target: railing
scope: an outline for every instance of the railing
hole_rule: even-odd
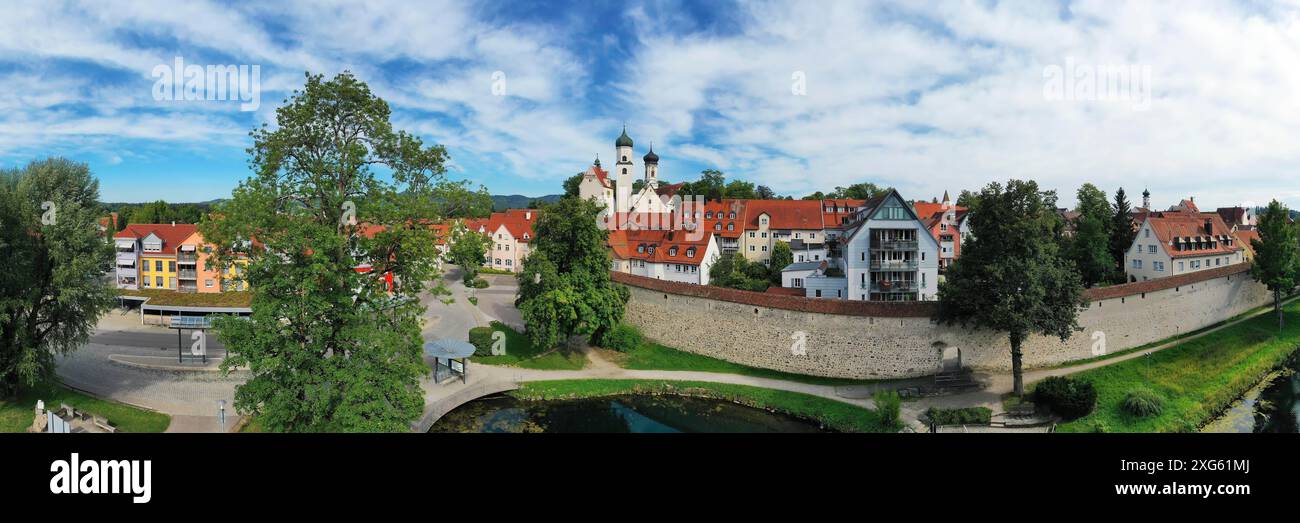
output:
[[[874,270],[889,269],[916,269],[918,266],[918,262],[914,260],[901,261],[872,260],[869,267]]]
[[[178,278],[189,279],[197,279],[197,270],[178,270]]]
[[[197,254],[188,254],[178,253],[177,258],[178,263],[197,263]]]
[[[889,240],[885,241],[876,241],[871,248],[879,250],[916,250],[918,247],[918,242],[914,240]]]
[[[911,292],[917,290],[917,284],[913,281],[875,281],[870,283],[870,289],[874,292]]]

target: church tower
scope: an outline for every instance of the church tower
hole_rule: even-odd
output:
[[[616,212],[625,213],[630,210],[632,183],[632,168],[633,142],[626,132],[626,126],[624,126],[622,134],[616,140],[616,147],[617,161],[615,165],[616,185]]]
[[[1143,194],[1143,200],[1142,207],[1146,209],[1150,209],[1150,193],[1148,189],[1144,189]]]
[[[645,181],[647,185],[653,189],[657,189],[658,185],[657,177],[658,171],[658,165],[659,157],[653,152],[653,144],[651,144],[649,151],[643,158],[645,169]]]

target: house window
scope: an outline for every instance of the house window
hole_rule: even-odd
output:
[[[1164,272],[1164,263],[1159,261],[1153,261],[1152,268],[1157,272]]]
[[[768,246],[767,245],[763,245],[762,247],[762,251],[765,252],[769,251],[768,250]]]
[[[163,277],[159,276],[158,276],[156,277],[155,278],[155,287],[162,288],[164,288]]]
[[[1178,268],[1179,272],[1181,272],[1185,270],[1185,263],[1180,261],[1178,264]]]
[[[688,248],[686,252],[686,256],[689,258],[693,258],[695,254],[695,248]]]
[[[729,231],[734,230],[734,223],[728,223],[727,226],[727,230]]]
[[[811,239],[815,239],[816,237],[816,233],[809,233],[809,238]]]
[[[792,234],[795,239],[799,239],[801,234],[802,233],[796,232]]]
[[[677,246],[676,248],[675,246],[670,248],[669,253],[670,256],[676,256],[678,251]]]
[[[761,237],[765,239],[769,236],[768,235],[767,232],[763,232],[762,234],[761,232]]]
[[[1150,236],[1150,229],[1144,229],[1144,238],[1149,238]]]
[[[792,287],[799,288],[803,287],[803,279],[801,278],[794,278],[790,281],[792,282]]]
[[[751,252],[755,251],[755,246],[751,245],[750,244],[749,249]]]
[[[815,297],[816,297],[820,298],[822,296],[822,292],[819,288],[818,290],[815,290]]]
[[[1149,245],[1148,248],[1148,253],[1151,254],[1155,254],[1157,250],[1157,246],[1155,245]]]
[[[751,238],[755,238],[756,234],[756,233],[752,231],[748,233],[748,236]]]
[[[714,214],[710,211],[705,213],[705,218],[708,219],[712,219],[712,214]]]
[[[1132,268],[1137,269],[1141,269],[1142,267],[1142,260],[1138,259],[1133,259],[1132,262]]]
[[[716,223],[714,229],[717,230],[721,230],[722,225],[719,221],[719,223]]]
[[[161,272],[163,271],[163,267],[162,262],[161,260],[155,260],[155,272]]]
[[[728,213],[728,218],[730,219],[734,219],[736,215],[737,214],[733,211],[732,211]]]
[[[797,261],[800,262],[804,262],[805,260],[805,256],[801,254],[799,256],[798,254]]]

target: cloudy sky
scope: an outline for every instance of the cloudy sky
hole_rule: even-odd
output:
[[[18,166],[38,157],[62,154],[91,164],[105,201],[196,201],[224,197],[247,173],[248,130],[274,120],[274,108],[301,82],[304,71],[329,75],[350,69],[393,106],[395,124],[450,149],[454,177],[482,182],[492,193],[538,195],[559,192],[561,180],[586,168],[597,154],[612,160],[614,139],[625,122],[640,156],[653,141],[664,180],[689,180],[710,166],[794,196],[864,181],[897,187],[908,198],[925,199],[1010,178],[1029,178],[1060,192],[1066,205],[1082,182],[1136,194],[1149,187],[1156,207],[1193,195],[1203,207],[1282,199],[1294,208],[1300,200],[1300,4],[1292,1],[1085,1],[727,2],[722,0],[574,2],[570,3],[419,1],[260,3],[230,6],[213,1],[23,2],[3,7],[0,35],[0,166]],[[260,108],[242,112],[240,100],[156,100],[157,69],[173,67],[177,56],[190,65],[259,65]]]

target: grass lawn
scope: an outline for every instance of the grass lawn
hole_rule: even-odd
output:
[[[1284,306],[1287,328],[1279,333],[1275,315],[1266,314],[1153,354],[1072,375],[1094,383],[1098,392],[1097,409],[1086,417],[1058,426],[1061,432],[1081,432],[1099,430],[1122,432],[1194,432],[1210,421],[1282,362],[1300,346],[1300,301]],[[1120,406],[1127,393],[1139,387],[1149,388],[1163,398],[1162,414],[1143,418],[1136,418],[1122,411]]]
[[[38,387],[22,390],[15,399],[0,400],[0,432],[5,433],[23,432],[33,424],[35,403],[38,399],[44,401],[47,409],[56,411],[61,403],[66,403],[79,411],[83,410],[104,417],[120,431],[133,433],[164,432],[170,423],[170,419],[168,415],[142,409],[116,402],[95,398],[69,389],[59,384],[47,384]]]
[[[130,296],[148,297],[148,305],[177,306],[217,307],[251,307],[251,292],[234,291],[213,293],[193,293],[156,289],[141,289],[137,290],[119,289],[119,295]]]
[[[528,337],[509,326],[499,322],[492,322],[491,327],[494,331],[504,332],[506,336],[506,354],[498,356],[476,356],[471,358],[471,362],[493,365],[511,366],[523,368],[550,370],[578,370],[584,368],[588,360],[582,353],[561,348],[542,350],[534,346]]]
[[[815,420],[832,429],[845,432],[896,432],[899,428],[882,426],[876,412],[850,404],[806,394],[740,385],[685,381],[645,380],[559,380],[526,383],[519,389],[509,393],[521,399],[537,401],[542,400],[575,399],[627,394],[670,394],[726,400],[753,407],[774,410],[798,417]]]
[[[810,376],[747,366],[719,359],[678,350],[652,342],[645,342],[635,349],[625,353],[610,351],[603,352],[612,362],[626,369],[643,370],[671,370],[727,373],[821,385],[850,385],[871,383],[882,380],[871,380]]]

